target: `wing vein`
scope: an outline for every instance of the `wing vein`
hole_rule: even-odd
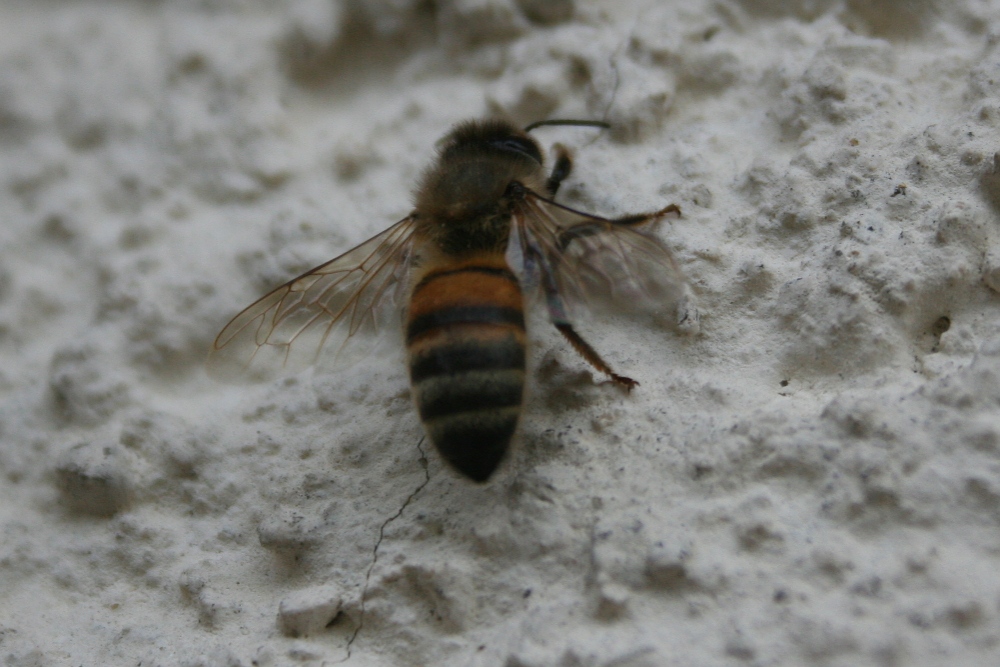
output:
[[[394,314],[409,263],[413,256],[417,218],[411,215],[354,248],[280,286],[257,301],[235,317],[222,330],[214,342],[208,361],[209,372],[223,380],[259,379],[283,371],[287,372],[314,363],[333,338],[343,339],[336,349],[340,350],[362,329],[377,329],[383,320],[382,313]]]

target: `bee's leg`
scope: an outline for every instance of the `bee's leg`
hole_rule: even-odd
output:
[[[555,162],[551,173],[546,182],[546,189],[550,197],[555,196],[563,180],[567,178],[572,170],[572,160],[568,150],[561,144],[554,144],[553,149],[555,156]]]
[[[681,214],[681,209],[675,204],[671,204],[653,213],[631,214],[612,219],[597,218],[592,221],[583,222],[563,229],[558,236],[558,245],[560,250],[565,250],[574,239],[581,238],[607,231],[607,224],[628,227],[638,227],[670,215],[678,218]]]
[[[679,206],[675,204],[671,204],[661,209],[652,213],[636,214],[631,214],[608,220],[611,224],[625,226],[639,226],[662,218],[668,215],[672,215],[679,218],[681,215],[681,210]]]
[[[547,306],[552,323],[582,357],[595,368],[611,377],[613,382],[629,391],[640,383],[630,378],[615,373],[590,344],[585,341],[574,329],[569,321],[567,310],[552,273],[547,269],[542,271],[540,284],[545,294]]]
[[[554,322],[556,327],[584,359],[598,370],[610,376],[613,382],[629,391],[640,383],[631,378],[614,373],[610,367],[600,356],[572,327],[569,323],[561,322]]]

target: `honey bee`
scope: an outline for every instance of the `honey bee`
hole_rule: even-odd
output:
[[[526,367],[525,289],[542,297],[553,325],[588,363],[627,391],[639,383],[615,372],[572,326],[571,314],[578,306],[612,302],[663,307],[680,300],[686,283],[669,250],[647,231],[650,223],[681,212],[675,204],[650,213],[604,218],[557,203],[554,198],[573,166],[568,150],[556,143],[553,167],[546,173],[542,147],[527,133],[541,125],[608,125],[589,121],[541,121],[521,130],[502,119],[460,123],[442,139],[437,160],[422,174],[412,213],[371,239],[273,290],[232,319],[216,337],[207,363],[211,374],[230,379],[252,376],[260,369],[292,371],[313,363],[323,349],[329,350],[402,321],[412,389],[419,415],[430,441],[453,468],[475,482],[485,482],[500,464],[517,429],[524,398]]]

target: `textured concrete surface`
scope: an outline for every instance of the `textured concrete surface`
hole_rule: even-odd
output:
[[[729,0],[670,3],[497,0],[352,2],[217,0],[202,2],[5,2],[0,7],[0,662],[6,665],[501,665],[505,667],[987,665],[1000,655],[1000,6],[998,0]],[[461,480],[424,444],[400,359],[357,354],[353,367],[316,369],[261,385],[222,386],[204,375],[208,344],[226,321],[264,291],[364,240],[409,212],[411,189],[441,136],[457,121],[493,113],[525,123],[547,117],[602,118],[611,132],[549,127],[536,133],[546,147],[559,140],[575,148],[578,168],[559,196],[571,205],[608,216],[678,203],[685,214],[658,230],[688,277],[700,317],[697,330],[622,316],[587,319],[580,327],[616,368],[642,382],[629,396],[604,383],[535,312],[528,402],[518,445],[485,487]]]

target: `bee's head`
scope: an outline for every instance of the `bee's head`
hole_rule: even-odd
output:
[[[541,191],[545,188],[542,151],[537,142],[513,125],[501,120],[468,121],[457,126],[440,141],[438,161],[425,172],[416,193],[415,206],[423,215],[439,220],[463,220],[495,215],[507,205],[503,199],[511,184],[517,182],[530,189]]]
[[[468,121],[457,126],[441,140],[440,158],[441,162],[459,158],[477,156],[506,157],[517,159],[525,158],[531,160],[535,169],[542,166],[544,159],[539,144],[524,132],[507,121],[493,119],[481,121]]]

